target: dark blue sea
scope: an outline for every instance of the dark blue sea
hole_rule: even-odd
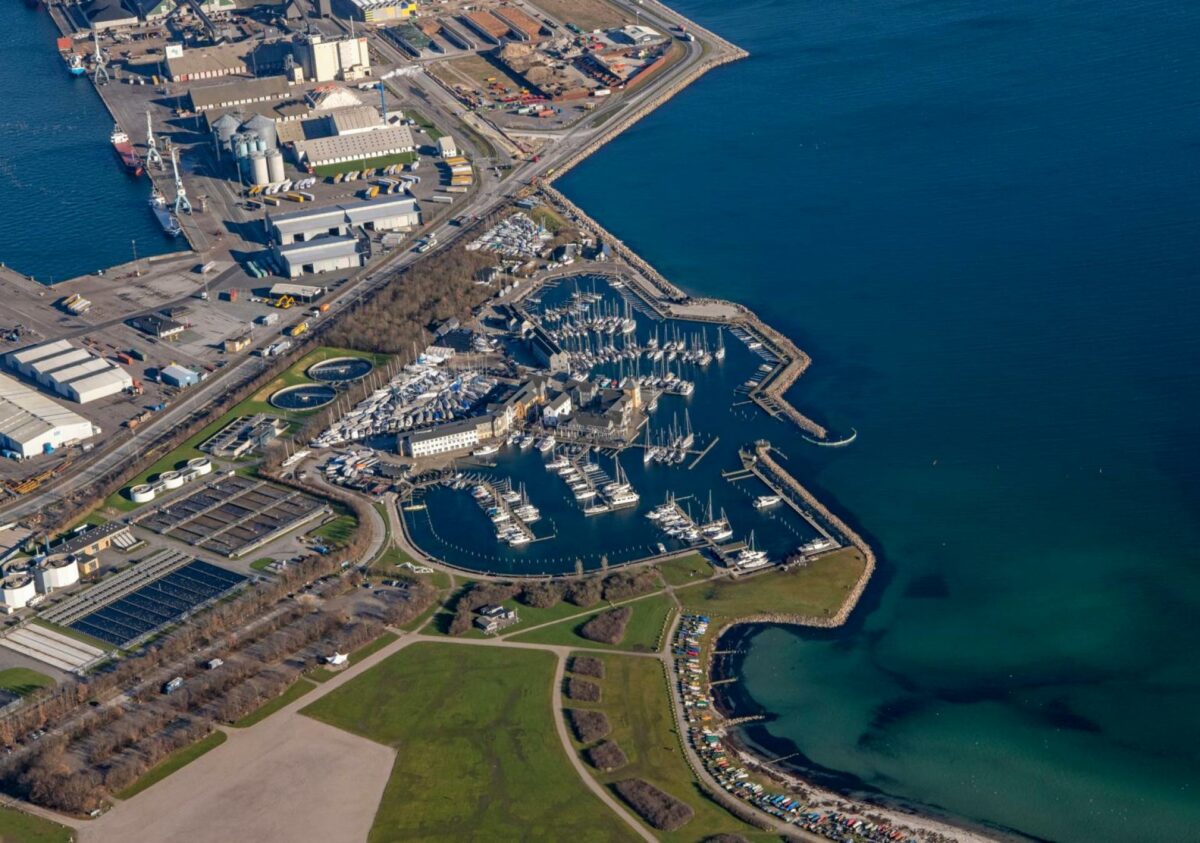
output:
[[[1056,841],[1200,840],[1200,453],[1197,436],[1200,413],[1200,293],[1200,4],[1172,0],[806,1],[674,0],[684,12],[751,51],[751,59],[715,71],[564,178],[559,186],[668,275],[691,292],[737,298],[759,311],[811,353],[815,363],[793,392],[796,405],[840,429],[858,428],[858,442],[841,451],[806,447],[781,426],[776,434],[796,473],[861,527],[880,550],[881,571],[849,627],[828,635],[762,627],[739,667],[742,694],[777,717],[747,737],[826,781]]]
[[[166,238],[147,205],[151,187],[148,178],[132,179],[124,173],[108,141],[114,122],[89,80],[70,76],[54,45],[58,32],[45,10],[30,10],[24,3],[8,0],[0,5],[0,111],[0,262],[48,284],[132,260],[135,242],[138,257],[161,254],[186,245]],[[140,142],[139,127],[125,127]]]

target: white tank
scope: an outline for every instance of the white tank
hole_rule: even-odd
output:
[[[49,593],[57,589],[65,588],[78,582],[80,578],[77,561],[73,558],[56,560],[47,560],[41,563],[35,570],[38,588],[43,593]]]
[[[150,484],[139,484],[130,488],[129,492],[129,496],[132,501],[136,503],[145,503],[154,499],[156,495],[155,488]]]
[[[0,586],[0,601],[6,608],[15,609],[24,608],[32,598],[36,596],[37,592],[34,578],[26,573],[22,572],[8,575]]]
[[[184,483],[184,479],[178,471],[168,471],[159,476],[159,481],[164,488],[169,490],[180,488]]]
[[[188,469],[195,472],[199,476],[208,475],[212,470],[212,462],[206,457],[198,457],[188,461],[187,466]]]
[[[285,178],[285,173],[283,157],[278,149],[271,149],[266,154],[266,160],[268,167],[269,182],[273,183],[282,182]]]
[[[249,153],[249,145],[245,139],[239,139],[239,140],[236,146],[236,156],[240,159],[247,157]]]
[[[270,182],[267,162],[265,156],[262,152],[256,151],[251,154],[249,159],[251,168],[250,174],[250,179],[253,185],[258,186],[263,186]]]

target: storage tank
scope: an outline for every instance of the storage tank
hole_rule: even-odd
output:
[[[136,503],[145,503],[154,499],[156,495],[154,486],[150,484],[139,484],[132,487],[129,491],[129,496],[132,501]]]
[[[250,180],[253,185],[260,186],[270,183],[267,160],[263,152],[257,151],[252,153],[249,158],[250,164]]]
[[[237,140],[236,154],[239,159],[245,159],[249,154],[249,140],[244,136],[239,136]]]
[[[184,483],[183,476],[177,471],[169,471],[159,475],[159,481],[164,488],[169,490],[180,488]]]
[[[276,124],[272,119],[261,114],[256,114],[242,124],[241,130],[255,134],[261,143],[257,148],[261,151],[274,148],[278,145]]]
[[[266,159],[268,167],[268,174],[270,183],[276,183],[284,181],[285,177],[284,161],[281,152],[277,149],[271,149],[266,154]]]
[[[239,121],[233,114],[227,113],[212,124],[212,129],[216,140],[221,149],[231,149],[231,143],[235,136],[239,128]]]
[[[76,584],[80,578],[77,561],[72,557],[56,559],[47,559],[40,563],[35,570],[38,590],[43,593],[47,593]]]
[[[198,476],[203,476],[212,472],[212,464],[208,457],[198,457],[188,461],[187,466],[188,470],[196,472]]]
[[[37,593],[34,577],[23,571],[6,576],[0,586],[0,601],[3,605],[4,609],[10,612],[24,608]]]

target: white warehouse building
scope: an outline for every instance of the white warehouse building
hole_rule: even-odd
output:
[[[412,133],[408,126],[401,125],[375,129],[376,130],[296,142],[295,151],[300,163],[312,168],[325,165],[359,161],[404,153],[413,152],[416,148]]]
[[[280,246],[309,241],[324,236],[343,236],[349,233],[351,227],[364,226],[376,231],[383,231],[414,228],[421,224],[420,210],[415,199],[402,195],[389,196],[331,207],[266,215],[267,234],[272,241]]]
[[[0,448],[10,451],[22,458],[28,458],[71,443],[89,439],[97,432],[91,422],[21,383],[0,373]]]
[[[325,235],[311,240],[295,242],[276,248],[276,253],[288,276],[294,278],[304,274],[319,273],[362,266],[362,256],[358,249],[357,237],[349,236],[333,236]]]
[[[11,353],[7,357],[9,364],[28,377],[36,379],[42,385],[53,389],[61,396],[80,403],[86,403],[119,393],[133,386],[133,379],[124,369],[86,349],[75,347],[65,340],[59,340]]]

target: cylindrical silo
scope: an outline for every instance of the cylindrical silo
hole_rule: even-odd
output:
[[[285,173],[283,157],[278,149],[269,149],[266,154],[266,160],[268,167],[269,182],[276,183],[284,181],[285,177]]]
[[[245,158],[249,153],[249,144],[245,136],[243,135],[238,137],[236,148],[236,154],[239,159]]]
[[[256,186],[266,185],[270,182],[267,162],[264,153],[258,151],[251,153],[250,158],[251,173],[250,174],[252,184]]]

